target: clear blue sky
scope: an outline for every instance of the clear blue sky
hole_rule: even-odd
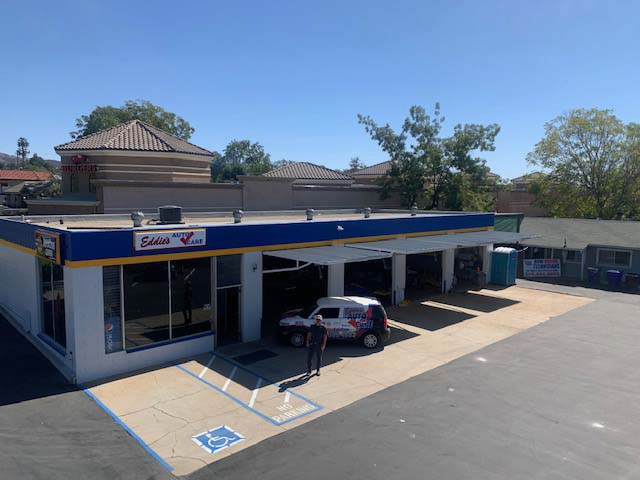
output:
[[[534,1],[295,1],[215,2],[59,0],[53,1],[3,0],[0,24],[0,152],[14,153],[16,137],[27,136],[32,151],[48,158],[57,158],[52,147],[68,140],[76,117],[100,105],[121,105],[126,99],[146,99],[186,118],[197,129],[191,141],[206,148],[220,150],[233,138],[260,141],[273,158],[315,162],[340,169],[354,155],[370,165],[387,159],[356,121],[357,113],[369,114],[380,122],[398,127],[413,103],[430,108],[439,100],[450,128],[456,123],[498,123],[502,127],[495,152],[484,155],[493,171],[509,179],[526,172],[525,156],[543,134],[543,123],[573,107],[609,107],[625,121],[640,121],[640,1]]]

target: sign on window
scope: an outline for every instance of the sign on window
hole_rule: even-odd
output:
[[[57,264],[60,264],[60,249],[59,234],[41,230],[36,230],[35,235],[35,249],[38,256],[45,258]]]
[[[120,266],[103,267],[103,289],[104,311],[104,330],[105,352],[107,354],[123,350],[122,335],[121,294]]]

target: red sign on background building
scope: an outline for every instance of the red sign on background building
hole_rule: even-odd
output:
[[[97,166],[94,164],[77,164],[73,165],[62,165],[60,169],[64,172],[73,173],[79,172],[77,173],[84,173],[93,172],[97,171]]]

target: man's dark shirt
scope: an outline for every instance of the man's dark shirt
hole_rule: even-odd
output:
[[[328,334],[326,328],[322,325],[319,326],[314,324],[310,327],[309,331],[310,335],[310,345],[321,345],[323,340],[323,336]]]

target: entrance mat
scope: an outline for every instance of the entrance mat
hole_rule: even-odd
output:
[[[269,350],[265,349],[261,349],[251,353],[237,356],[232,359],[243,365],[248,365],[270,358],[277,356],[278,354]]]

